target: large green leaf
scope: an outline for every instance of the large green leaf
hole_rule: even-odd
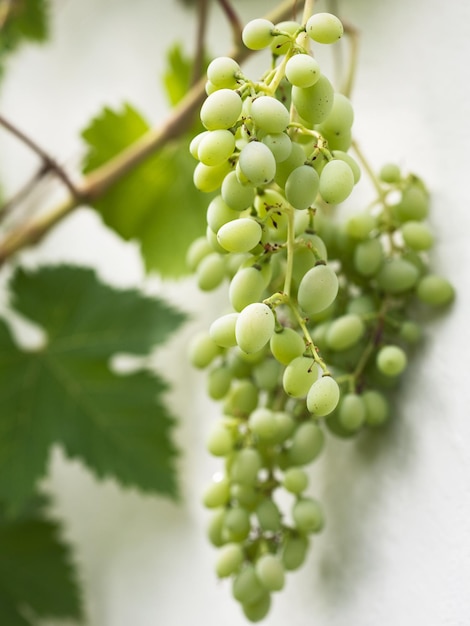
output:
[[[186,250],[193,239],[205,233],[205,217],[208,197],[195,189],[192,180],[195,162],[188,151],[189,138],[185,134],[181,139],[170,143],[123,178],[93,204],[103,217],[104,222],[126,240],[138,240],[147,270],[157,270],[165,277],[177,277],[188,271],[185,261]],[[84,171],[88,172],[101,165],[142,136],[150,128],[138,112],[126,104],[120,111],[113,111],[106,107],[82,134],[88,146],[88,152],[84,164]]]
[[[185,317],[159,300],[145,297],[135,290],[116,290],[99,282],[92,270],[63,266],[43,269],[33,272],[17,271],[10,284],[13,305],[21,314],[44,329],[48,340],[40,350],[25,352],[16,346],[5,323],[0,320],[0,497],[13,505],[22,503],[32,492],[38,478],[44,475],[51,445],[59,442],[69,456],[80,458],[99,476],[113,476],[124,485],[133,485],[144,490],[176,495],[176,485],[174,469],[175,448],[171,440],[171,429],[175,422],[165,405],[164,396],[167,386],[156,374],[142,369],[129,375],[117,375],[110,367],[110,360],[117,354],[145,355],[156,345],[165,341]]]
[[[61,529],[59,525],[45,516],[42,499],[36,498],[22,514],[14,518],[6,515],[4,507],[0,503],[0,624],[7,626],[29,626],[37,623],[36,617],[76,618],[80,616],[80,598],[74,569],[71,562],[69,549],[61,538]]]

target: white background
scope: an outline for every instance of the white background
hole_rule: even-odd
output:
[[[353,442],[332,441],[312,472],[312,492],[324,502],[328,522],[301,571],[289,575],[286,590],[276,596],[266,626],[345,626],[469,625],[470,608],[470,464],[468,286],[470,216],[468,207],[470,82],[468,76],[470,5],[460,0],[398,0],[393,1],[342,0],[341,13],[361,30],[359,69],[353,97],[356,112],[355,135],[370,160],[378,166],[392,160],[422,176],[433,194],[431,222],[438,239],[431,258],[434,268],[452,279],[459,295],[449,314],[437,317],[426,326],[426,338],[409,369],[392,423],[380,434]],[[196,316],[165,348],[156,362],[175,387],[168,399],[180,419],[176,437],[182,451],[179,468],[183,497],[179,504],[122,490],[111,481],[99,483],[77,463],[69,463],[55,450],[46,486],[56,495],[56,512],[65,519],[67,537],[74,544],[85,591],[87,626],[180,626],[184,624],[240,626],[246,623],[226,584],[217,582],[212,570],[215,552],[205,539],[206,512],[200,506],[200,494],[216,465],[204,452],[204,438],[218,408],[204,398],[204,375],[193,371],[185,362],[185,346],[195,329],[206,327],[225,303],[225,293],[199,296],[191,280],[165,285],[156,278],[144,281],[148,292],[162,293]],[[53,3],[53,39],[45,48],[27,48],[11,62],[0,96],[1,112],[61,160],[74,165],[80,154],[79,132],[102,106],[133,102],[153,123],[161,119],[167,109],[159,82],[167,46],[179,39],[191,50],[195,26],[191,15],[174,2],[111,0],[59,0]],[[122,243],[85,208],[67,219],[35,250],[22,255],[22,263],[73,261],[94,265],[105,279],[122,286],[143,284],[144,276],[136,246]],[[36,162],[33,157],[2,131],[0,135],[0,164],[7,192],[14,191]],[[215,6],[210,22],[210,50],[217,55],[226,52],[230,34]],[[235,2],[245,21],[274,6],[275,2]],[[256,61],[246,67],[257,69]]]

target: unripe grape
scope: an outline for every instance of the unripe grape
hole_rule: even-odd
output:
[[[285,161],[289,156],[292,150],[292,142],[289,136],[283,132],[276,133],[269,133],[262,138],[262,142],[270,149],[277,163]]]
[[[256,482],[258,473],[262,465],[261,457],[258,451],[253,448],[243,448],[235,456],[231,470],[231,477],[234,482],[244,485],[251,486]]]
[[[349,393],[342,396],[338,409],[338,416],[340,424],[348,431],[356,431],[363,425],[366,419],[366,406],[362,396],[354,393]]]
[[[308,484],[308,476],[306,472],[302,469],[298,467],[291,467],[285,471],[282,482],[284,488],[288,490],[288,491],[297,495],[303,492],[307,488]]]
[[[358,315],[350,313],[336,318],[330,325],[326,334],[326,340],[329,348],[335,351],[341,351],[354,346],[360,340],[364,333],[365,329],[364,323]]]
[[[301,25],[295,21],[283,21],[275,25],[275,31],[281,31],[287,34],[279,34],[275,35],[271,44],[271,50],[274,55],[279,56],[287,53],[292,46],[296,35],[301,29]]]
[[[260,50],[269,46],[273,40],[273,36],[272,32],[274,29],[273,23],[268,20],[260,18],[258,18],[248,22],[243,29],[242,34],[242,40],[246,47],[252,50]]]
[[[239,217],[239,213],[230,208],[223,199],[221,195],[218,195],[209,203],[206,214],[207,223],[210,229],[216,234],[222,225]]]
[[[387,400],[383,394],[375,390],[368,390],[362,394],[362,396],[366,410],[366,415],[365,419],[368,426],[378,426],[383,424],[387,419],[389,415],[389,408]]]
[[[209,95],[204,102],[200,111],[200,118],[205,128],[209,130],[228,129],[235,125],[242,111],[242,101],[238,93],[230,89],[221,89]]]
[[[226,396],[230,388],[233,376],[231,370],[226,366],[218,366],[209,371],[207,381],[207,390],[208,396],[214,400],[220,400]]]
[[[209,521],[207,529],[207,534],[208,538],[212,545],[216,547],[220,547],[226,543],[224,529],[225,509],[221,508],[214,512],[212,516]]]
[[[330,306],[335,299],[338,292],[339,285],[337,276],[335,272],[329,265],[319,264],[308,271],[301,280],[298,290],[298,302],[303,311],[310,315],[318,313]]]
[[[242,609],[245,616],[249,621],[254,622],[258,622],[262,620],[268,613],[270,609],[271,603],[271,597],[268,591],[266,591],[254,602],[246,603],[242,603]]]
[[[402,373],[407,364],[407,356],[403,349],[398,346],[390,345],[381,347],[377,355],[376,361],[378,369],[387,376],[396,376]]]
[[[203,369],[209,366],[212,361],[221,353],[221,348],[217,345],[206,331],[200,331],[192,337],[189,344],[188,355],[190,363],[195,367],[199,369]]]
[[[275,440],[278,432],[278,428],[274,413],[269,409],[265,407],[260,407],[251,413],[248,421],[248,425],[252,433],[256,435],[261,441],[267,442],[271,442]]]
[[[247,416],[258,406],[258,389],[251,380],[239,380],[232,385],[229,393],[226,397],[223,409],[226,415]]]
[[[280,590],[284,587],[285,581],[284,569],[280,560],[275,555],[267,553],[260,557],[257,561],[255,567],[256,573],[261,583],[266,590],[271,592]]]
[[[257,490],[252,486],[243,485],[239,484],[232,484],[231,490],[232,498],[235,499],[238,504],[251,512],[256,507],[259,501],[260,496]]]
[[[318,129],[321,134],[328,135],[328,134],[337,135],[350,131],[354,120],[354,111],[350,100],[343,94],[335,91],[334,96],[333,105],[326,119],[319,125]]]
[[[304,422],[297,427],[292,437],[292,444],[288,450],[287,457],[290,464],[296,466],[306,465],[312,462],[320,453],[323,448],[324,442],[324,436],[322,430],[314,423],[310,421]]]
[[[266,281],[261,269],[253,266],[242,268],[235,274],[230,283],[229,290],[229,299],[232,306],[236,311],[241,311],[249,304],[256,302],[260,300],[266,286]]]
[[[441,276],[434,274],[428,274],[419,281],[416,291],[418,297],[422,302],[431,306],[443,306],[449,303],[454,299],[455,291],[453,287],[447,279]]]
[[[276,172],[276,162],[272,153],[266,145],[258,141],[252,141],[245,146],[240,152],[238,164],[242,173],[246,178],[248,182],[255,186],[262,186],[272,181]]]
[[[344,30],[342,23],[336,16],[330,13],[323,12],[321,13],[316,13],[309,18],[306,24],[306,31],[310,38],[318,43],[327,44],[331,44],[336,42],[342,37]]]
[[[252,303],[242,310],[237,318],[235,331],[238,346],[245,352],[249,353],[256,352],[262,348],[270,339],[274,331],[275,323],[275,317],[270,307],[263,303]]]
[[[412,288],[416,283],[419,276],[419,272],[415,265],[405,259],[399,258],[390,258],[382,266],[376,277],[378,286],[386,292],[393,294],[398,294],[406,291]]]
[[[276,504],[272,499],[265,497],[259,503],[256,508],[256,515],[260,526],[263,531],[276,532],[280,532],[282,524],[280,511]]]
[[[306,165],[302,165],[293,170],[287,179],[285,187],[285,192],[288,202],[296,209],[301,210],[306,209],[314,203],[319,189],[319,177],[316,171],[310,166]]]
[[[348,236],[354,239],[361,240],[368,238],[371,232],[376,226],[376,218],[368,212],[358,212],[348,218],[345,224],[345,230]]]
[[[285,71],[286,77],[291,84],[298,87],[305,88],[310,87],[318,81],[321,74],[320,67],[317,61],[308,54],[296,54],[287,61]]]
[[[243,252],[247,252],[256,246],[260,241],[262,234],[262,229],[259,223],[250,216],[245,218],[239,218],[226,223],[221,226],[217,233],[217,239],[220,245],[228,251],[238,253]]]
[[[402,339],[408,343],[413,344],[417,343],[421,339],[422,335],[422,329],[420,325],[410,320],[405,320],[402,324],[400,328],[399,334]]]
[[[403,191],[401,200],[394,208],[396,216],[403,222],[411,220],[422,220],[427,217],[429,210],[429,197],[425,190],[420,186],[415,184],[409,186]]]
[[[319,371],[317,366],[312,357],[299,356],[295,358],[289,363],[284,371],[283,378],[283,387],[286,394],[292,397],[301,398],[306,396],[312,384],[318,379]]]
[[[213,251],[213,250],[209,242],[205,236],[202,236],[195,239],[190,245],[187,251],[186,256],[186,265],[188,266],[189,270],[194,272],[202,259]]]
[[[198,287],[203,291],[211,291],[217,288],[221,284],[225,277],[225,264],[222,256],[216,252],[212,252],[204,257],[200,262],[196,269],[196,275]]]
[[[235,136],[228,130],[221,129],[210,131],[201,140],[198,147],[198,157],[200,161],[206,165],[211,166],[218,165],[228,160],[227,159],[232,155],[235,148]]]
[[[383,182],[390,183],[398,183],[401,179],[401,174],[400,169],[398,165],[391,163],[383,165],[379,173],[379,177]]]
[[[251,108],[251,117],[256,127],[267,133],[282,133],[286,128],[290,121],[290,117],[289,112],[282,102],[271,96],[260,96],[253,100]]]
[[[189,151],[192,156],[196,159],[199,160],[198,149],[199,151],[199,146],[203,138],[207,136],[211,131],[206,130],[199,133],[193,137],[189,145]]]
[[[372,276],[378,272],[384,260],[384,253],[381,241],[375,238],[362,241],[355,247],[353,261],[356,270],[363,276]]]
[[[406,245],[414,250],[419,251],[429,250],[433,246],[434,240],[434,236],[428,225],[419,221],[410,220],[404,223],[401,229],[403,239]]]
[[[226,426],[218,422],[211,429],[206,444],[208,451],[214,456],[220,457],[227,456],[232,450],[234,441],[231,433]]]
[[[214,165],[206,165],[201,162],[196,165],[193,174],[193,183],[197,189],[205,193],[209,193],[219,188],[225,177],[231,169],[231,164],[227,161]]]
[[[291,172],[296,168],[304,164],[306,160],[306,156],[304,150],[298,143],[292,142],[291,152],[287,158],[281,162],[278,162],[275,177],[275,182],[281,187],[285,187],[287,179]]]
[[[344,160],[335,159],[327,163],[322,170],[320,176],[319,191],[324,201],[330,204],[338,204],[342,202],[349,196],[353,189],[354,185],[354,175],[349,165]]]
[[[277,388],[281,371],[279,363],[274,359],[267,358],[258,365],[256,365],[252,373],[253,379],[258,387],[262,390],[269,391],[273,391]]]
[[[305,350],[305,343],[302,337],[293,328],[285,327],[279,332],[275,332],[270,339],[270,349],[275,359],[280,363],[287,366],[292,360],[301,355]]]
[[[236,172],[232,171],[227,174],[222,183],[221,188],[221,195],[227,205],[234,211],[242,211],[250,207],[253,203],[255,196],[255,189],[251,186],[241,184],[238,178]]]
[[[217,508],[223,506],[228,503],[230,496],[230,483],[227,477],[222,477],[219,479],[213,480],[213,482],[207,487],[203,494],[203,503],[206,508]]]
[[[231,347],[236,345],[235,328],[236,322],[238,317],[238,313],[231,313],[224,315],[214,321],[209,328],[209,334],[213,341],[219,346],[226,348]]]
[[[308,538],[302,535],[289,535],[285,540],[282,553],[282,561],[285,569],[290,571],[298,569],[303,564],[305,560],[309,545],[309,541]]]
[[[312,498],[305,497],[298,500],[294,505],[292,511],[292,516],[296,527],[300,532],[305,533],[319,532],[324,527],[324,516],[320,505],[318,501]]]
[[[316,417],[322,417],[327,415],[335,409],[338,403],[340,395],[340,392],[338,384],[331,376],[323,376],[315,382],[310,389],[307,395],[307,407],[310,413]]]
[[[224,56],[213,59],[207,67],[207,78],[212,84],[218,88],[227,88],[232,89],[237,84],[236,76],[240,71],[240,66],[235,60],[229,57]]]
[[[235,599],[244,604],[254,604],[265,595],[265,590],[257,576],[253,565],[249,563],[240,571],[234,579],[232,588],[232,592]]]
[[[284,411],[277,411],[274,413],[277,426],[277,435],[276,442],[281,443],[290,437],[294,431],[296,426],[296,423],[290,414]]]
[[[251,528],[249,511],[240,506],[235,506],[227,511],[224,521],[224,526],[230,541],[243,541],[248,535]]]
[[[221,548],[218,555],[215,567],[216,575],[221,578],[230,576],[239,570],[244,560],[244,555],[242,547],[237,543],[228,543]]]
[[[325,120],[333,107],[334,95],[334,89],[331,83],[326,76],[322,75],[311,87],[304,88],[292,86],[292,100],[301,118],[311,125],[320,124]]]

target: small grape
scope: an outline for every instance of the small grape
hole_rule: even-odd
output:
[[[214,165],[209,166],[201,162],[198,163],[195,168],[193,174],[193,182],[196,188],[205,193],[209,193],[218,189],[222,183],[225,177],[231,169],[231,164],[227,161]]]
[[[362,212],[358,212],[348,218],[345,224],[345,230],[348,236],[357,240],[363,240],[367,239],[376,226],[376,218],[368,212],[364,211]]]
[[[271,44],[271,50],[274,55],[279,56],[287,53],[292,46],[295,36],[301,29],[301,25],[295,21],[283,21],[275,25],[275,32],[279,33],[280,31],[284,34],[275,34]]]
[[[297,495],[303,492],[307,488],[308,484],[308,476],[306,472],[302,469],[298,467],[292,467],[287,469],[284,475],[282,482],[284,488],[288,490],[288,491]]]
[[[242,609],[245,616],[249,621],[254,622],[258,622],[262,620],[268,613],[270,609],[271,603],[271,598],[269,592],[265,591],[255,602],[246,603],[242,603]]]
[[[256,481],[258,473],[262,465],[261,457],[258,451],[253,448],[243,448],[235,456],[231,470],[231,478],[233,482],[248,486],[252,486]]]
[[[210,62],[207,68],[207,78],[213,85],[219,89],[222,88],[227,88],[231,89],[236,86],[237,80],[236,81],[237,74],[241,72],[239,64],[233,59],[229,57],[224,56],[222,57],[217,57]]]
[[[277,133],[270,133],[262,137],[262,141],[271,151],[277,163],[280,163],[286,160],[289,156],[292,150],[292,142],[289,136],[286,133],[281,132]]]
[[[224,545],[219,552],[216,563],[215,568],[217,576],[221,578],[228,577],[236,573],[240,568],[244,559],[244,555],[242,547],[237,543],[229,543]]]
[[[248,425],[253,434],[255,434],[261,441],[268,442],[275,441],[278,433],[278,426],[273,411],[264,407],[260,407],[251,413],[248,421]]]
[[[307,54],[296,54],[287,61],[285,71],[286,77],[292,85],[303,88],[311,87],[314,84],[319,80],[321,74],[319,64],[314,58]]]
[[[291,152],[287,158],[281,162],[278,162],[275,177],[275,182],[281,187],[285,187],[287,179],[291,172],[296,168],[304,164],[306,160],[306,156],[302,146],[292,141]]]
[[[253,100],[251,108],[251,117],[254,123],[258,128],[267,133],[282,133],[286,128],[290,121],[290,117],[289,112],[282,102],[271,96],[260,96]]]
[[[338,204],[344,201],[352,192],[354,185],[354,176],[350,166],[345,161],[338,159],[334,159],[326,164],[322,170],[320,176],[319,191],[324,201],[330,204]]]
[[[227,504],[230,498],[230,483],[227,477],[222,477],[218,480],[218,476],[206,489],[203,495],[203,503],[206,508],[218,508]]]
[[[308,271],[301,280],[298,290],[298,301],[300,306],[307,314],[312,315],[320,312],[329,307],[335,299],[339,288],[338,278],[335,272],[329,265],[319,264]]]
[[[379,177],[383,182],[390,183],[398,183],[401,179],[401,174],[400,167],[393,163],[389,163],[382,166],[379,173]]]
[[[353,173],[354,179],[354,183],[357,184],[360,179],[361,175],[361,170],[358,164],[354,158],[348,153],[344,151],[338,149],[336,150],[332,150],[332,154],[334,158],[345,161],[350,167]]]
[[[318,192],[320,179],[316,171],[311,166],[305,165],[301,165],[293,170],[287,179],[285,187],[286,200],[296,209],[301,210],[306,209],[314,203]]]
[[[190,245],[187,251],[186,256],[186,264],[190,270],[194,272],[202,259],[213,251],[213,250],[209,242],[205,236],[202,236],[195,239]]]
[[[354,251],[354,255],[353,260],[355,269],[363,276],[369,277],[375,275],[382,265],[384,258],[384,252],[381,241],[378,239],[367,239],[367,240],[359,242]]]
[[[365,329],[365,325],[361,318],[356,314],[349,313],[335,319],[330,325],[326,334],[326,341],[330,349],[337,351],[345,350],[355,345],[360,340],[364,333]]]
[[[218,366],[209,371],[207,381],[207,390],[208,396],[214,400],[220,400],[226,396],[230,388],[233,376],[228,366]]]
[[[258,406],[258,389],[251,380],[243,380],[236,381],[231,387],[229,393],[226,397],[224,407],[224,413],[227,415],[247,416]]]
[[[362,394],[362,396],[366,410],[366,414],[365,419],[368,426],[378,426],[383,424],[387,419],[389,415],[389,405],[384,395],[378,391],[372,390],[368,390]]]
[[[310,413],[316,417],[322,417],[327,415],[335,409],[338,403],[340,395],[340,392],[338,384],[331,376],[323,376],[315,382],[310,389],[307,395],[307,407]]]
[[[214,512],[208,524],[207,530],[207,534],[208,538],[212,545],[216,547],[220,547],[226,543],[225,533],[224,532],[225,508],[220,508]]]
[[[309,545],[309,541],[307,537],[303,535],[289,535],[286,539],[283,547],[282,556],[282,561],[286,570],[290,571],[295,570],[301,567],[305,560]]]
[[[275,323],[275,317],[270,307],[263,303],[252,303],[245,307],[240,313],[237,319],[235,331],[238,346],[245,352],[249,353],[256,352],[268,343],[274,331]]]
[[[417,282],[419,275],[419,270],[410,262],[402,258],[396,257],[387,260],[382,266],[376,277],[378,286],[385,291],[392,294],[397,294],[402,293],[412,288]]]
[[[287,454],[289,463],[294,466],[307,465],[317,458],[323,448],[324,442],[324,436],[322,430],[314,423],[310,421],[304,422],[297,427],[292,437],[292,442]]]
[[[427,192],[420,186],[413,184],[408,187],[403,191],[401,200],[394,208],[396,216],[403,222],[411,220],[422,220],[427,217],[429,210],[429,198]]]
[[[301,398],[306,396],[313,383],[318,379],[319,371],[315,361],[310,357],[300,356],[291,360],[284,371],[283,378],[283,387],[286,394],[292,397]]]
[[[253,203],[255,196],[255,189],[251,186],[241,184],[235,171],[232,171],[227,174],[222,183],[221,188],[221,195],[226,204],[233,210],[238,212],[249,208]]]
[[[322,12],[324,13],[316,13],[309,18],[306,24],[306,31],[310,38],[316,42],[324,44],[331,44],[336,42],[342,37],[344,30],[342,23],[336,16],[330,13]]]
[[[232,155],[235,148],[235,136],[228,130],[220,129],[209,131],[201,140],[198,147],[198,157],[200,161],[206,165],[212,166],[219,165],[227,160]]]
[[[260,241],[262,234],[262,229],[259,223],[250,216],[245,218],[239,218],[226,223],[221,226],[217,233],[217,239],[220,245],[227,251],[236,253],[247,252],[256,246]]]
[[[387,376],[396,376],[402,373],[407,364],[407,356],[403,349],[398,346],[388,345],[379,349],[376,360],[377,366],[380,371]]]
[[[349,431],[356,431],[365,423],[367,411],[366,405],[361,395],[353,393],[348,393],[343,396],[339,405],[338,412],[339,421],[342,427]]]
[[[273,33],[274,27],[273,23],[266,19],[258,18],[247,23],[243,29],[242,34],[242,40],[246,47],[252,50],[260,50],[269,46],[273,40]]]
[[[270,340],[270,349],[275,359],[280,363],[287,366],[294,358],[301,356],[305,349],[305,343],[302,337],[294,329],[287,327],[283,327],[281,331],[276,331],[272,336]]]
[[[257,561],[255,567],[256,574],[262,585],[266,590],[271,592],[280,590],[284,587],[285,581],[284,569],[282,563],[275,555],[267,553],[260,557]]]
[[[221,349],[206,331],[200,331],[193,336],[189,344],[188,355],[190,363],[195,367],[199,369],[203,369],[209,366],[212,361],[221,353]]]
[[[239,312],[245,308],[249,304],[259,301],[266,286],[266,279],[260,268],[252,266],[248,267],[244,267],[237,271],[230,283],[229,290],[229,299],[232,306],[235,310]]]
[[[448,304],[455,298],[455,291],[453,287],[447,279],[436,274],[429,274],[420,280],[417,286],[416,291],[418,297],[422,302],[431,306],[443,306]]]
[[[200,111],[200,116],[202,123],[207,130],[228,129],[235,125],[242,111],[242,101],[238,93],[230,89],[221,89],[209,95],[204,102]]]
[[[204,257],[200,262],[196,269],[196,276],[198,287],[203,291],[211,291],[217,288],[223,281],[225,277],[225,264],[222,256],[216,252],[212,252]]]
[[[255,568],[251,563],[247,563],[240,571],[233,580],[232,591],[234,598],[243,604],[254,604],[264,596],[265,590],[256,574]]]
[[[296,501],[292,510],[292,515],[296,528],[303,533],[319,532],[324,526],[324,516],[320,505],[318,501],[312,498],[305,497]]]
[[[281,530],[282,523],[280,511],[276,504],[272,499],[265,497],[259,503],[256,508],[256,515],[260,526],[263,531],[277,532]]]
[[[262,186],[272,181],[276,172],[276,162],[273,154],[266,145],[258,141],[252,141],[245,146],[240,152],[238,164],[242,173],[246,178],[248,182],[254,186]]]
[[[410,220],[404,223],[401,229],[403,239],[406,245],[416,251],[423,251],[428,250],[434,245],[434,236],[428,225],[422,222]]]
[[[239,217],[239,213],[228,206],[220,194],[209,203],[206,214],[207,223],[210,229],[216,234],[220,227],[226,223]]]
[[[333,107],[334,97],[334,88],[329,80],[326,76],[322,75],[312,86],[305,88],[292,86],[292,100],[301,118],[311,125],[320,124],[325,120]]]
[[[232,450],[234,441],[231,433],[228,428],[221,423],[217,423],[212,428],[207,439],[206,445],[209,452],[214,456],[220,457],[227,456]]]
[[[224,526],[229,540],[237,542],[242,541],[248,537],[251,527],[250,514],[246,509],[240,506],[234,506],[227,511],[224,521]]]

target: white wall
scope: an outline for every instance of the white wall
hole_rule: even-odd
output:
[[[286,590],[276,598],[266,626],[345,626],[468,625],[470,612],[470,496],[469,345],[468,234],[470,221],[467,197],[470,83],[468,76],[470,5],[460,0],[396,0],[392,2],[342,0],[343,14],[360,28],[362,35],[359,71],[353,96],[356,110],[355,135],[371,161],[380,164],[391,159],[423,176],[433,193],[432,224],[438,236],[432,264],[457,287],[458,298],[449,315],[435,318],[426,328],[426,340],[407,373],[401,400],[391,425],[379,434],[354,442],[331,441],[323,457],[312,470],[313,490],[324,501],[328,522],[302,571],[289,576]],[[245,622],[225,583],[218,583],[212,571],[215,552],[205,539],[206,513],[199,504],[200,493],[217,464],[204,453],[204,437],[218,409],[204,398],[204,376],[185,364],[185,344],[196,328],[207,326],[225,301],[223,293],[200,297],[191,281],[163,287],[156,278],[147,289],[164,293],[198,316],[165,349],[158,360],[176,386],[169,399],[181,420],[177,435],[183,453],[179,467],[184,499],[180,505],[122,490],[110,481],[98,483],[77,463],[65,462],[58,451],[53,456],[48,486],[57,497],[57,510],[67,521],[67,536],[75,544],[84,584],[90,626],[143,626],[191,624],[241,626]],[[70,0],[56,3],[53,43],[42,49],[27,49],[14,60],[0,96],[1,111],[60,159],[74,162],[79,152],[78,132],[101,106],[131,100],[154,121],[166,111],[158,80],[163,67],[163,51],[176,39],[187,37],[189,50],[194,30],[190,16],[172,2]],[[23,255],[24,262],[78,260],[95,265],[106,279],[121,285],[139,284],[144,274],[134,245],[123,245],[91,212],[80,211],[61,224],[36,251]],[[2,132],[0,146],[0,165],[11,191],[18,185],[35,160]],[[211,24],[212,51],[224,54],[229,31],[215,10]],[[275,3],[266,1],[238,3],[245,20]]]

